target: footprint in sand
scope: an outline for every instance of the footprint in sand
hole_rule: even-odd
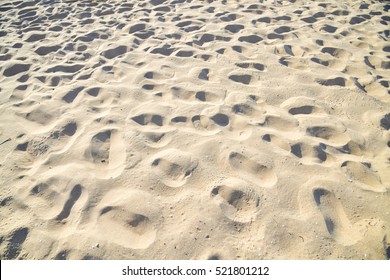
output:
[[[215,128],[219,128],[215,130],[218,131],[222,127],[228,127],[230,122],[228,115],[222,113],[218,113],[210,117],[203,115],[196,115],[191,118],[192,123],[194,127],[198,129],[203,129],[212,130]]]
[[[355,244],[360,237],[358,233],[354,231],[353,227],[348,219],[340,202],[336,197],[333,192],[323,188],[314,188],[313,191],[313,197],[315,202],[323,217],[326,228],[331,237],[337,242],[346,246]]]
[[[251,159],[240,153],[233,151],[228,154],[228,160],[230,167],[245,179],[246,179],[259,186],[269,188],[275,185],[277,181],[277,177],[272,167],[267,164],[263,164],[257,161],[258,160]]]
[[[126,160],[126,148],[124,142],[122,138],[122,134],[116,129],[108,129],[95,134],[92,138],[89,145],[84,154],[85,158],[95,164],[95,167],[99,167],[100,171],[104,170],[109,171],[111,177],[120,175],[123,170],[125,166],[124,164]],[[100,176],[101,175],[105,176],[104,173],[100,172]]]
[[[286,116],[272,115],[270,114],[265,116],[265,120],[263,125],[267,127],[279,130],[293,130],[297,128],[299,124],[297,120],[288,115]]]
[[[168,149],[158,153],[154,156],[151,165],[152,171],[161,182],[170,187],[180,187],[184,185],[192,174],[198,165],[198,161],[189,153],[185,152],[175,149]]]
[[[262,136],[262,140],[266,142],[269,142],[274,145],[285,151],[290,152],[291,150],[290,144],[289,144],[288,140],[283,137],[272,134],[265,134]]]
[[[111,130],[107,130],[97,134],[92,137],[90,146],[87,150],[85,154],[86,157],[90,159],[95,163],[102,164],[108,164],[109,162],[109,156],[111,144],[110,142],[111,138],[111,134],[112,132]]]
[[[172,138],[172,134],[170,130],[166,130],[168,131],[157,131],[159,132],[151,131],[144,131],[140,132],[140,136],[145,140],[143,140],[146,145],[153,148],[161,148],[167,145],[171,142]],[[179,119],[176,118],[175,122],[179,122]]]
[[[144,249],[148,247],[156,240],[158,225],[161,219],[160,214],[160,210],[150,195],[144,192],[138,191],[130,191],[127,189],[116,189],[106,194],[97,208],[95,230],[94,236],[104,240],[127,248],[136,249]]]
[[[139,249],[147,248],[155,239],[155,230],[150,220],[147,216],[129,211],[122,207],[118,206],[108,206],[100,210],[99,223],[104,224],[105,230],[110,232],[109,240],[112,240],[113,242],[128,248]]]
[[[69,122],[61,127],[57,126],[51,131],[45,134],[35,136],[27,141],[25,139],[20,143],[16,146],[15,151],[26,152],[35,157],[42,156],[46,156],[54,152],[58,152],[60,151],[65,152],[65,149],[69,148],[69,144],[73,142],[72,137],[76,134],[77,130],[77,126],[76,122],[72,121],[67,121]]]
[[[306,131],[307,134],[313,137],[320,138],[326,143],[328,143],[332,145],[341,146],[346,144],[351,140],[347,133],[346,134],[345,128],[337,128],[330,125],[325,125],[321,126],[312,126],[307,128]],[[343,129],[344,131],[341,130]]]
[[[292,145],[291,146],[291,153],[302,160],[300,161],[306,164],[320,163],[322,164],[326,162],[328,162],[333,163],[335,159],[327,151],[327,145],[323,144],[324,143],[319,143],[319,145],[311,145],[307,143],[301,142],[299,142]]]
[[[376,192],[385,192],[386,190],[385,186],[382,184],[380,176],[374,173],[374,172],[371,168],[371,163],[366,163],[350,161],[345,161],[341,166],[350,180],[354,181],[356,180],[362,183],[360,186],[364,189],[369,190]]]
[[[230,219],[234,221],[245,223],[252,221],[256,216],[258,212],[260,205],[260,198],[254,189],[249,186],[249,184],[239,179],[231,178],[227,179],[221,184],[212,188],[211,192],[211,196],[220,207],[224,215]]]

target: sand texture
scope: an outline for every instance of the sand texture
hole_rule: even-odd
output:
[[[81,0],[31,0],[27,1],[0,1],[0,255],[3,259],[390,259],[390,45],[389,41],[390,7],[387,1],[221,0],[196,1],[186,0],[103,1]]]

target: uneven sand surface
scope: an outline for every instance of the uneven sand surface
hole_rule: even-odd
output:
[[[30,0],[26,1],[0,1],[0,255],[2,259],[390,259],[390,42],[390,5],[385,1],[343,1],[199,0],[91,1]]]

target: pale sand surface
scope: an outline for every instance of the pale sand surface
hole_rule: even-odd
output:
[[[387,1],[237,1],[148,0],[144,1],[43,1],[0,1],[0,253],[2,259],[385,259],[390,257],[390,132],[390,42],[390,7]]]

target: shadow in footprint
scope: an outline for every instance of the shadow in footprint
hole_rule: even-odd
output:
[[[211,196],[219,205],[221,209],[223,214],[231,220],[236,221],[243,223],[250,222],[256,215],[260,205],[260,198],[256,191],[255,191],[250,187],[243,185],[244,183],[236,179],[230,181],[225,185],[215,186],[211,191]]]
[[[245,74],[243,75],[230,75],[228,78],[233,81],[239,83],[241,83],[247,85],[251,82],[252,76],[250,75]]]
[[[68,136],[73,136],[75,133],[77,129],[77,124],[73,122],[72,122],[68,124],[63,128],[62,133]]]
[[[198,76],[199,79],[204,80],[209,80],[209,69],[202,69]]]
[[[309,105],[305,105],[300,107],[291,108],[288,112],[293,115],[306,114],[310,114],[314,111],[313,110],[314,107]]]
[[[318,208],[322,215],[327,230],[331,237],[335,239],[339,243],[345,245],[351,245],[356,243],[361,237],[359,233],[355,232],[348,218],[345,213],[341,203],[334,193],[330,191],[323,188],[314,188],[312,194],[315,202]]]
[[[102,54],[106,59],[112,59],[121,55],[122,55],[127,52],[127,47],[123,45],[122,45],[115,48],[104,51]]]
[[[158,126],[162,126],[163,124],[163,117],[159,115],[149,114],[141,114],[130,119],[143,126],[147,125],[150,123],[152,123]]]
[[[63,95],[62,101],[63,100],[68,103],[72,103],[78,95],[84,88],[85,87],[80,87],[76,88],[67,93],[64,97]]]
[[[211,121],[212,119],[217,125],[222,126],[227,126],[229,123],[229,118],[228,116],[224,114],[219,113],[211,117]]]
[[[24,243],[29,233],[29,229],[25,227],[17,229],[12,233],[12,234],[4,254],[4,259],[15,259],[19,254],[20,253],[22,244]]]
[[[387,130],[389,130],[390,128],[390,113],[388,114],[386,114],[380,121],[380,123],[381,127],[382,127]]]
[[[64,206],[62,211],[61,212],[56,218],[57,221],[61,221],[65,219],[69,216],[72,209],[76,201],[80,198],[82,191],[82,186],[78,184],[75,186],[74,186],[71,192],[69,197]]]
[[[247,36],[242,36],[237,39],[241,42],[245,42],[253,44],[257,43],[263,40],[260,36],[254,35],[251,35]]]
[[[225,26],[225,29],[232,33],[237,33],[241,31],[243,28],[244,30],[244,26],[239,24],[233,24]]]
[[[318,83],[325,86],[338,86],[345,87],[346,83],[346,81],[345,79],[341,77],[336,77],[338,78],[323,80],[319,80]]]

